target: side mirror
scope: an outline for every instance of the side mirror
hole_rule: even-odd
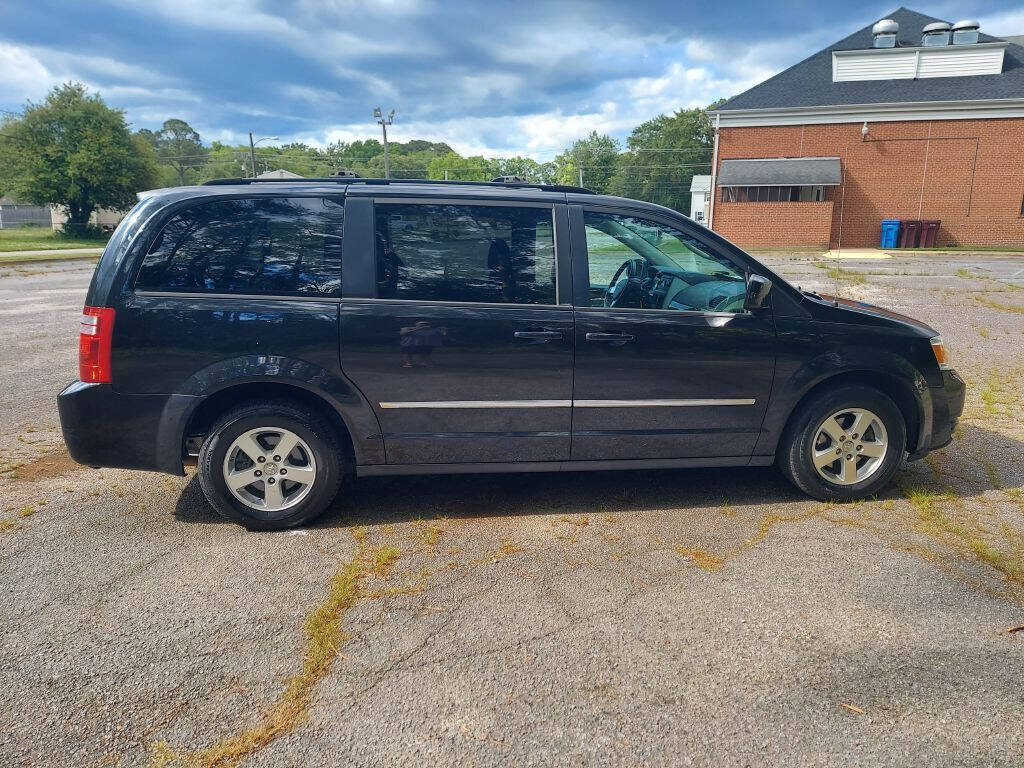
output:
[[[761,275],[751,274],[748,278],[746,288],[746,293],[744,303],[744,309],[750,311],[761,309],[771,289],[772,285],[771,281]]]

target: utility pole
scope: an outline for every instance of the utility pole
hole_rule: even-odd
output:
[[[255,179],[256,173],[255,146],[254,139],[252,130],[249,132],[250,146],[251,167],[252,169],[251,176]]]
[[[249,131],[250,147],[250,156],[252,168],[251,176],[255,178],[257,174],[256,167],[255,144],[265,140],[278,140],[279,137],[275,136],[268,137],[264,137],[254,141],[253,131]]]
[[[385,118],[380,107],[376,107],[373,112],[373,116],[382,128],[384,152],[385,172],[385,179],[391,179],[390,167],[389,148],[387,134],[387,126],[392,125],[395,112],[393,108]]]

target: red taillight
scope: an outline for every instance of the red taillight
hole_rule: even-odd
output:
[[[115,313],[114,308],[85,306],[82,317],[79,344],[79,377],[82,382],[97,383],[109,383],[111,379],[111,354],[112,336]]]

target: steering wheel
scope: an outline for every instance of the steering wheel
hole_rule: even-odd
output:
[[[645,270],[646,262],[640,258],[625,260],[617,269],[611,279],[605,292],[604,301],[604,307],[621,307],[626,298],[638,293],[642,287],[642,280],[641,276]],[[625,271],[625,280],[619,280]]]

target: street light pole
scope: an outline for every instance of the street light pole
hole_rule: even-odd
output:
[[[265,140],[278,140],[278,136],[264,137],[254,141],[253,132],[249,131],[250,147],[250,154],[252,166],[252,171],[251,175],[254,179],[256,176],[256,167],[255,144]]]
[[[382,128],[384,152],[385,172],[385,179],[391,179],[390,167],[389,148],[387,134],[387,126],[392,125],[395,112],[393,108],[385,118],[380,107],[376,107],[373,112],[373,115]]]
[[[249,133],[250,144],[251,166],[251,175],[254,179],[256,175],[255,152],[255,145],[252,130]]]

